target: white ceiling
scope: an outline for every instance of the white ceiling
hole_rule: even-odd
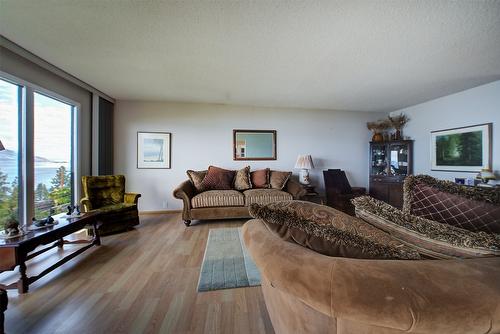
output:
[[[500,1],[444,1],[440,0],[414,1],[217,1],[213,2],[189,1],[40,1],[0,0],[0,33],[21,46],[117,99],[162,100],[223,103],[247,105],[370,111],[390,111],[500,79]]]

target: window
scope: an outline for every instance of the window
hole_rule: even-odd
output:
[[[21,87],[7,81],[0,79],[0,176],[0,230],[6,221],[13,219],[18,220],[19,218],[19,131],[20,98],[21,94]]]
[[[73,152],[72,147],[73,137],[72,128],[74,107],[70,105],[39,93],[34,93],[34,175],[35,215],[36,219],[46,217],[50,212],[59,213],[66,211],[66,207],[73,203],[73,173],[72,162]]]
[[[76,199],[75,193],[76,153],[74,149],[76,141],[75,121],[78,110],[78,104],[56,94],[9,76],[0,73],[0,140],[2,144],[0,148],[0,231],[8,220],[14,219],[29,224],[32,218],[44,218],[50,213],[55,214],[64,212],[69,204],[74,204]]]

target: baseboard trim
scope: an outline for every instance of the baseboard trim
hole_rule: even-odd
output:
[[[139,211],[139,214],[142,215],[148,215],[165,214],[173,214],[180,213],[183,211],[181,210],[155,210],[151,211]]]

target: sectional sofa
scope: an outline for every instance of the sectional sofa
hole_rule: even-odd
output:
[[[255,209],[253,204],[249,210],[256,219],[249,220],[243,227],[244,242],[261,273],[264,300],[276,333],[371,333],[438,333],[442,334],[479,333],[500,333],[500,192],[499,188],[489,190],[461,187],[425,176],[409,177],[405,185],[405,207],[401,211],[369,198],[354,200],[358,217],[352,217],[332,208],[317,206],[304,202],[274,203]],[[377,236],[375,242],[391,247],[398,259],[378,253],[370,258],[371,247],[352,247],[353,238],[324,239],[333,226],[338,235],[354,233],[358,236]],[[323,229],[315,222],[329,224]],[[408,253],[397,253],[404,250]]]

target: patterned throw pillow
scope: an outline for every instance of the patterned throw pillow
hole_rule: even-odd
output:
[[[201,171],[188,170],[187,173],[188,176],[191,182],[195,188],[197,192],[199,192],[203,191],[201,186],[202,182],[205,177],[207,173],[207,170]]]
[[[228,190],[232,189],[233,181],[235,175],[235,171],[230,170],[226,170],[218,167],[213,166],[209,166],[208,171],[206,175],[201,184],[202,191],[213,190]]]
[[[467,258],[489,256],[500,256],[500,235],[483,232],[474,232],[447,224],[445,224],[408,214],[386,203],[367,196],[362,196],[351,200],[356,207],[356,215],[372,225],[385,231],[406,244],[415,248],[422,254],[432,258],[438,258],[442,259],[451,258]]]
[[[270,187],[274,189],[278,189],[280,190],[284,188],[288,180],[292,174],[291,172],[274,171],[270,171]]]
[[[416,249],[423,255],[433,258],[466,258],[490,256],[500,256],[500,234],[490,234],[483,232],[474,232],[454,226],[437,222],[420,217],[408,214],[386,203],[367,196],[354,198],[352,201],[356,208],[356,215],[376,227],[391,234],[395,238]]]
[[[257,204],[250,205],[250,215],[263,221],[271,232],[283,239],[313,250],[324,255],[342,257],[368,259],[421,259],[419,253],[382,231],[361,220],[329,207],[308,202],[300,201],[281,201],[262,206]]]
[[[257,170],[250,173],[251,178],[252,188],[269,188],[269,168],[258,170]]]
[[[241,191],[251,189],[252,185],[251,186],[250,171],[250,166],[248,166],[244,168],[237,171],[234,180],[234,189]]]
[[[404,192],[404,203],[403,212],[423,218],[455,226],[475,232],[481,231],[500,234],[500,189],[491,188],[469,187],[458,185],[450,181],[439,180],[426,175],[420,175],[416,176],[410,176],[405,179]]]

